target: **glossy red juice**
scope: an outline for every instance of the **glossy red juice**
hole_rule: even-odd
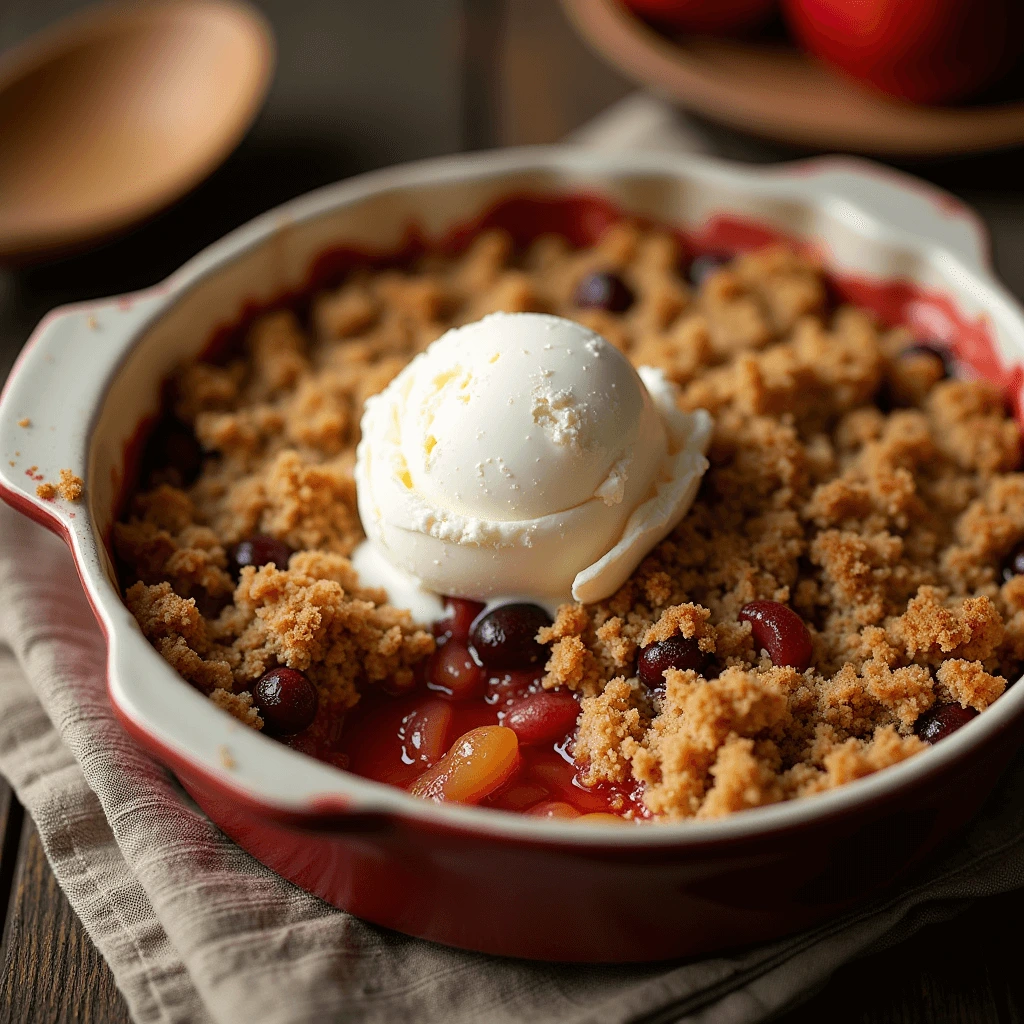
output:
[[[542,688],[543,667],[489,673],[483,669],[467,641],[468,628],[453,636],[439,623],[438,650],[422,668],[409,692],[389,693],[379,689],[364,693],[359,704],[345,716],[344,727],[329,748],[306,751],[337,764],[340,755],[353,773],[408,790],[464,735],[483,726],[515,726],[520,737],[517,766],[510,779],[478,803],[505,810],[563,817],[595,813],[611,813],[630,818],[648,817],[637,788],[604,785],[591,788],[583,785],[571,751],[577,709],[576,697],[562,690],[547,691]],[[453,691],[436,667],[453,651],[473,659],[472,688]],[[539,717],[522,713],[532,706],[540,709]]]
[[[400,693],[368,688],[353,710],[326,709],[310,728],[286,741],[296,749],[375,781],[410,790],[464,735],[482,727],[514,725],[523,741],[518,744],[518,760],[512,775],[480,801],[480,805],[512,811],[562,817],[607,812],[631,818],[648,817],[638,789],[605,785],[589,788],[582,784],[570,750],[579,706],[576,697],[562,690],[547,691],[542,688],[543,665],[487,673],[469,643],[470,627],[483,606],[471,602],[451,601],[448,617],[434,626],[439,648],[420,668],[410,688]],[[444,670],[447,662],[462,667],[457,675]],[[539,707],[540,716],[522,713]]]

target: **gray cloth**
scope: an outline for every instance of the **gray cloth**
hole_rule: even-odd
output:
[[[342,913],[279,878],[224,837],[117,724],[105,695],[103,638],[85,599],[70,557],[56,537],[0,506],[0,767],[34,820],[56,877],[109,965],[136,1022],[288,1024],[334,1020],[412,1024],[612,1024],[693,1021],[736,1024],[763,1020],[823,983],[842,962],[900,941],[925,924],[949,918],[972,899],[1024,885],[1024,760],[1014,764],[984,812],[941,858],[933,861],[896,893],[809,932],[751,950],[684,964],[598,967],[524,963],[451,950],[382,930]],[[669,112],[648,105],[648,113],[669,119]]]
[[[62,542],[8,509],[0,506],[0,656],[0,768],[35,821],[56,877],[111,968],[137,1022],[301,1023],[337,1019],[358,1022],[615,1024],[670,1021],[743,1022],[760,1020],[824,981],[839,963],[900,940],[924,924],[950,917],[970,899],[1024,885],[1024,761],[1014,766],[984,814],[945,856],[897,894],[807,933],[740,954],[669,966],[588,967],[529,964],[456,951],[368,926],[281,880],[222,835],[182,794],[171,779],[124,733],[109,707],[104,682],[104,643]]]

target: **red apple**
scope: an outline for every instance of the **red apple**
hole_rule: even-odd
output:
[[[795,37],[812,53],[858,79],[892,95],[920,103],[940,103],[965,99],[997,81],[1024,52],[1024,3],[1020,0],[782,0],[784,15]]]
[[[645,20],[659,27],[684,32],[707,34],[724,34],[741,33],[762,26],[778,8],[777,0],[626,0],[627,6]]]

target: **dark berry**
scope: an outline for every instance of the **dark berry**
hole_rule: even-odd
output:
[[[197,608],[203,617],[212,620],[217,618],[226,606],[232,603],[232,593],[211,595],[204,589],[200,588],[192,595],[196,603]]]
[[[762,600],[749,603],[740,610],[739,619],[751,623],[753,640],[758,647],[767,650],[774,666],[788,666],[803,671],[810,666],[813,656],[813,648],[809,631],[801,618],[789,607],[776,601]]]
[[[482,663],[489,669],[522,669],[538,663],[547,656],[547,649],[536,641],[536,634],[542,628],[551,625],[552,620],[544,609],[534,604],[526,603],[511,603],[496,608],[476,621],[471,634],[472,643]]]
[[[691,261],[688,272],[690,283],[699,289],[712,274],[730,262],[731,257],[718,253],[707,253],[696,257]]]
[[[1004,561],[1001,570],[1002,578],[1004,582],[1008,582],[1015,576],[1024,574],[1024,542],[1015,548],[1007,557]]]
[[[311,725],[318,709],[318,695],[315,687],[304,674],[295,670],[282,667],[267,672],[258,680],[252,691],[254,702],[264,721],[264,727],[268,734],[276,736],[287,736],[299,733]]]
[[[874,403],[881,412],[887,415],[897,406],[893,396],[893,390],[888,380],[883,379],[880,383],[877,391],[874,396]]]
[[[900,359],[926,356],[931,358],[941,365],[942,378],[947,378],[955,376],[955,363],[951,353],[945,348],[931,343],[921,342],[912,345],[902,350],[899,354]]]
[[[705,654],[699,648],[697,639],[675,635],[663,641],[654,642],[641,649],[638,661],[638,674],[642,682],[651,689],[665,686],[664,672],[671,668],[683,670],[700,671],[705,661]]]
[[[202,469],[203,455],[201,448],[191,428],[177,419],[166,417],[158,423],[150,437],[147,447],[147,462],[152,468],[152,472],[180,486],[188,486],[195,481]]]
[[[239,542],[230,549],[229,555],[230,569],[237,579],[241,569],[247,566],[259,567],[273,562],[279,570],[287,569],[289,559],[293,551],[286,543],[271,536],[262,534],[256,534]]]
[[[972,708],[965,708],[958,704],[954,703],[935,706],[921,715],[915,723],[914,730],[918,737],[930,743],[935,743],[949,736],[971,720],[978,716],[979,712]]]
[[[634,295],[618,275],[608,272],[594,272],[582,279],[577,286],[573,300],[576,306],[583,308],[594,308],[616,313],[622,313],[634,303]]]
[[[435,622],[433,626],[433,632],[436,638],[451,638],[464,643],[468,642],[472,625],[477,616],[484,610],[484,604],[474,601],[458,598],[450,598],[446,600],[445,617]]]

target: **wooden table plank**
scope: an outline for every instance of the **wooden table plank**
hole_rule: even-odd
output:
[[[554,0],[505,0],[502,39],[494,61],[496,79],[494,89],[497,117],[494,145],[553,144],[633,89],[633,85],[590,51],[569,23],[559,3]]]
[[[1019,942],[1012,938],[1024,909],[1024,891],[986,898],[952,921],[927,927],[906,942],[841,968],[821,991],[800,1007],[777,1019],[777,1024],[921,1024],[928,1021],[943,1024],[1017,1024],[1024,1019],[1024,993],[1019,962]]]
[[[0,776],[0,929],[6,920],[8,907],[17,861],[23,812],[7,782]],[[0,962],[2,962],[2,943],[0,943]]]
[[[46,860],[39,836],[30,818],[24,817],[7,914],[3,948],[3,967],[0,976],[0,1021],[22,1024],[33,1022],[62,1024],[131,1024],[127,1008],[115,985],[112,974],[85,931],[60,888]]]

